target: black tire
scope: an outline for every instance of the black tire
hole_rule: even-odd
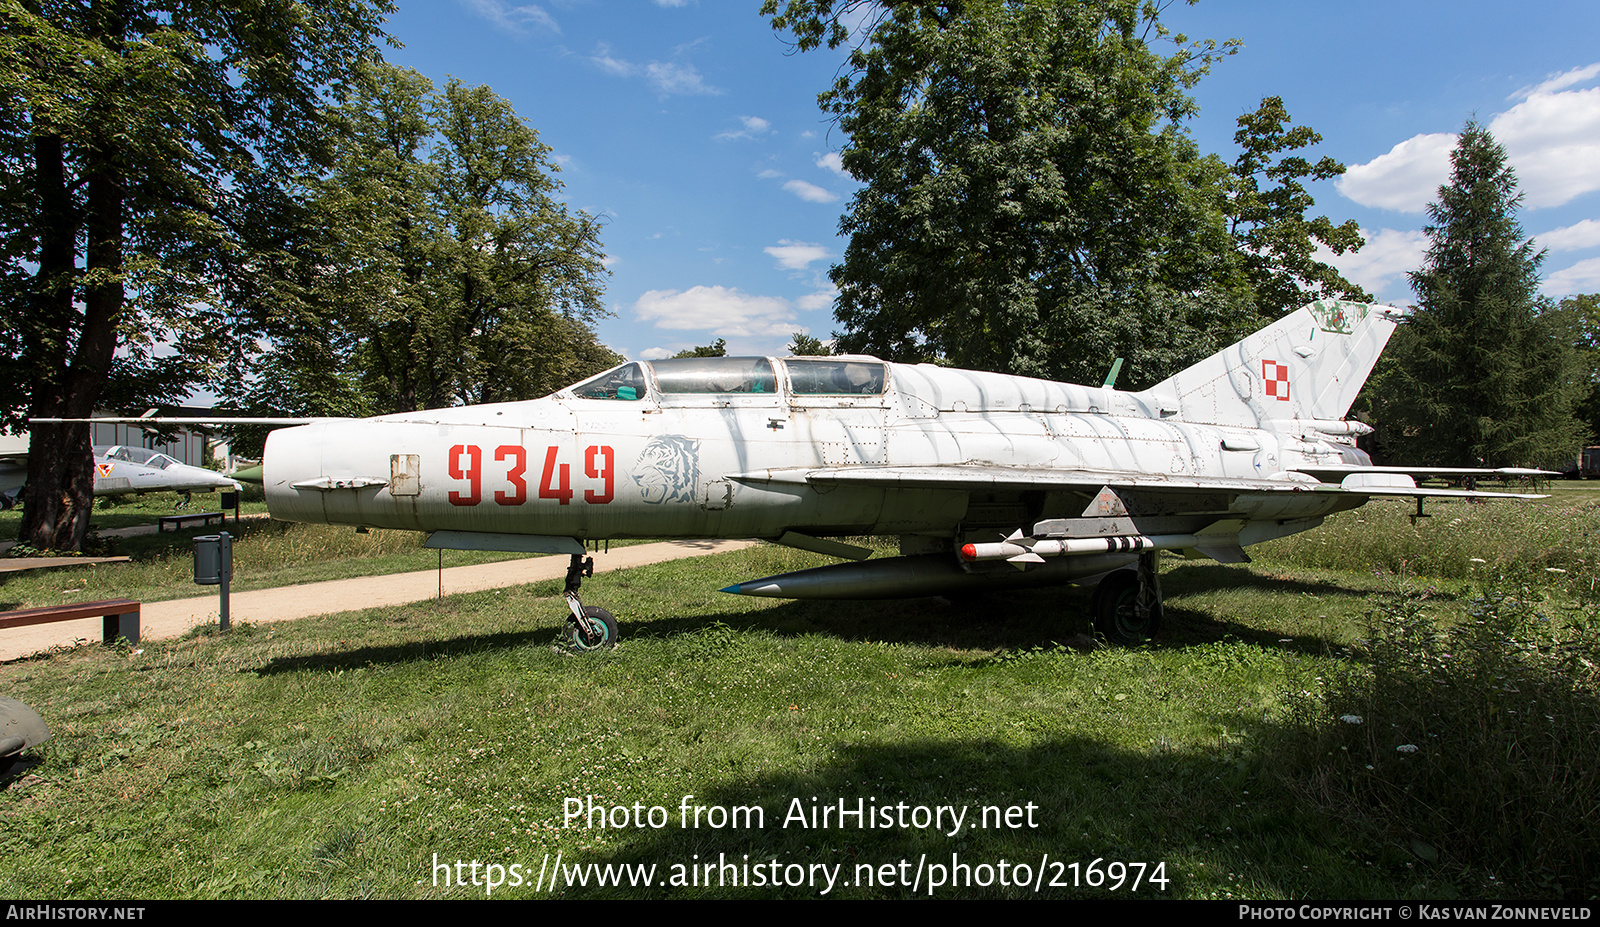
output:
[[[1132,570],[1120,570],[1109,575],[1098,584],[1093,601],[1092,609],[1096,631],[1109,642],[1119,646],[1133,646],[1152,637],[1159,631],[1163,608],[1159,600],[1149,611],[1147,620],[1142,622],[1137,618],[1136,606],[1139,590],[1138,574]]]
[[[590,626],[587,635],[578,628],[575,620],[569,620],[563,630],[563,639],[570,648],[578,652],[588,652],[615,647],[619,634],[618,624],[610,612],[602,608],[591,606],[583,606],[583,613]]]

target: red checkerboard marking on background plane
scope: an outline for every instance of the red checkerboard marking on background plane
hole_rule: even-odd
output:
[[[1290,388],[1287,366],[1276,361],[1270,360],[1262,360],[1262,374],[1265,385],[1266,395],[1284,401],[1288,401]]]

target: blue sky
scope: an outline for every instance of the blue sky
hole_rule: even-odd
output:
[[[631,358],[652,358],[724,337],[734,353],[781,353],[795,330],[827,338],[833,329],[828,268],[844,251],[837,222],[857,184],[837,169],[842,137],[815,104],[837,74],[841,52],[790,53],[758,14],[759,0],[555,0],[535,4],[501,0],[401,0],[389,32],[403,45],[386,56],[443,84],[449,78],[493,87],[552,146],[569,206],[603,217],[611,316],[598,326],[603,340]],[[1188,127],[1202,149],[1232,160],[1235,120],[1269,95],[1282,96],[1293,118],[1324,135],[1316,155],[1333,155],[1351,168],[1342,180],[1314,187],[1317,214],[1359,221],[1369,242],[1359,253],[1332,261],[1385,302],[1410,302],[1405,273],[1422,262],[1426,206],[1446,176],[1453,136],[1470,117],[1486,124],[1507,149],[1526,195],[1523,229],[1547,249],[1545,291],[1553,296],[1600,291],[1600,4],[1455,2],[1217,3],[1170,7],[1163,21],[1193,38],[1240,39],[1244,48],[1218,63],[1194,91],[1202,112]]]

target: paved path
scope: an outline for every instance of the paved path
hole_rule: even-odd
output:
[[[54,557],[0,558],[0,573],[18,572],[35,569],[92,564],[130,562],[131,558],[127,556],[114,556],[110,557]],[[6,548],[0,547],[0,553]]]
[[[441,573],[434,569],[232,593],[230,597],[230,619],[235,622],[265,623],[366,608],[393,606],[433,598],[440,593]],[[564,578],[569,558],[554,555],[443,569],[442,590],[447,595]],[[215,624],[218,619],[218,595],[212,595],[142,604],[141,637],[145,640],[174,638],[201,624]],[[695,540],[662,542],[624,547],[594,557],[596,574],[680,558],[737,550],[753,545],[752,541]],[[10,660],[59,646],[70,646],[79,640],[100,640],[102,620],[94,618],[9,630],[0,635],[0,660]]]
[[[96,531],[101,537],[127,537],[160,533],[158,524],[147,524],[121,528]],[[13,562],[21,565],[6,567],[0,564],[0,571],[11,571],[42,567],[64,565],[52,561],[61,558],[19,558]],[[205,526],[212,528],[217,532],[225,531],[234,526],[240,521],[264,520],[270,517],[267,513],[252,513],[243,515],[236,521],[226,517],[220,525]],[[104,558],[97,560],[90,558],[70,558],[72,563],[103,562],[112,562],[129,559],[126,557],[119,558]],[[17,544],[15,540],[0,540],[0,554]]]

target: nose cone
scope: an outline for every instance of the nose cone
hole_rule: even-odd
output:
[[[278,520],[318,523],[353,524],[380,527],[413,527],[410,523],[398,524],[391,517],[394,508],[386,491],[391,478],[391,454],[406,452],[407,431],[415,427],[381,420],[327,420],[271,432],[264,448],[263,485],[271,515]]]
[[[185,465],[176,465],[168,468],[169,475],[176,476],[186,481],[192,481],[194,485],[202,487],[206,486],[225,491],[239,491],[243,488],[240,483],[233,479],[208,469]]]

